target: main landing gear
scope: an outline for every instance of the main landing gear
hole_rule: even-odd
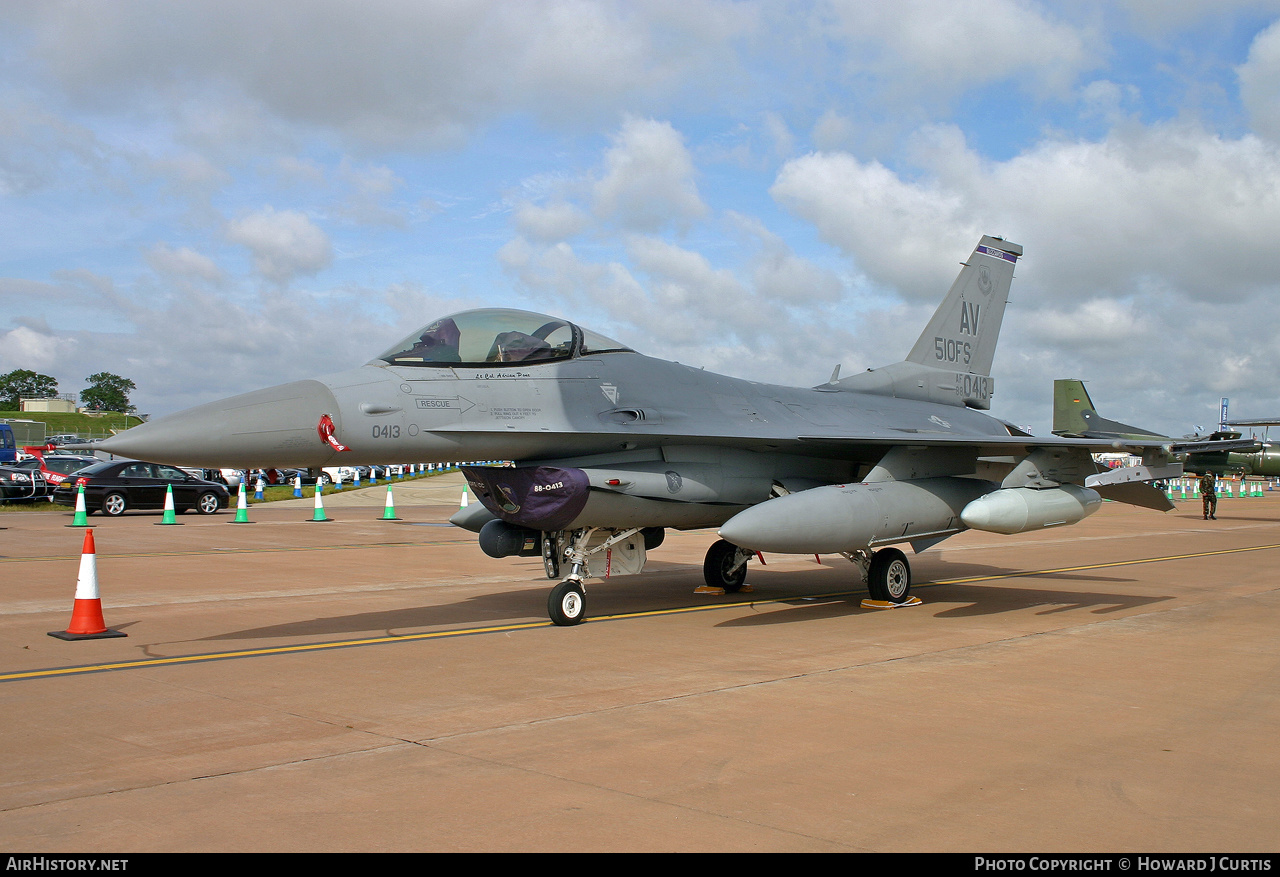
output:
[[[727,593],[735,593],[741,590],[745,582],[747,563],[754,553],[724,540],[718,540],[708,549],[703,566],[704,579],[708,587],[721,588]]]
[[[873,553],[863,550],[843,554],[860,567],[871,599],[880,602],[892,604],[902,604],[910,601],[911,575],[909,563],[904,553],[896,548],[885,548]]]
[[[584,580],[590,577],[589,558],[641,533],[640,528],[617,531],[599,531],[592,528],[572,531],[546,532],[542,534],[542,556],[546,575],[550,580],[559,577],[562,566],[568,564],[570,572],[548,595],[548,617],[557,626],[579,625],[586,617],[586,600]],[[911,583],[910,565],[904,553],[896,548],[884,548],[877,551],[857,550],[843,555],[859,567],[871,599],[889,607],[917,603],[910,595]],[[708,587],[723,589],[727,593],[737,593],[744,587],[747,563],[754,553],[724,540],[717,540],[707,551],[703,566],[704,579]],[[644,540],[649,548],[657,547],[661,536],[647,533]],[[638,572],[637,567],[625,572]]]

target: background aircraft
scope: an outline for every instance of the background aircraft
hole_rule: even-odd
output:
[[[901,542],[919,551],[969,527],[1011,534],[1077,522],[1110,498],[1167,511],[1170,501],[1144,481],[1181,473],[1168,459],[1164,441],[1038,438],[986,414],[994,388],[992,360],[1020,245],[984,235],[905,361],[805,389],[759,384],[649,357],[563,319],[516,310],[473,310],[433,321],[362,367],[316,380],[299,381],[245,394],[146,423],[99,444],[105,451],[164,462],[249,468],[417,461],[508,460],[515,468],[470,466],[463,470],[481,505],[468,506],[453,522],[478,532],[480,545],[490,556],[542,556],[548,579],[569,571],[548,597],[548,615],[559,625],[577,624],[585,615],[584,579],[639,571],[667,528],[720,528],[703,564],[706,583],[734,592],[743,586],[747,563],[756,553],[841,554],[857,564],[875,600],[907,601],[912,577]],[[1090,451],[1129,446],[1146,455],[1140,466],[1099,473]]]
[[[1239,431],[1220,429],[1208,436],[1193,435],[1176,440],[1149,431],[1105,418],[1097,413],[1082,381],[1075,379],[1059,379],[1054,382],[1053,434],[1061,436],[1134,441],[1169,441],[1169,450],[1182,463],[1186,471],[1200,473],[1211,471],[1216,474],[1241,473],[1267,475],[1280,475],[1280,454],[1252,439],[1243,439]],[[1275,421],[1250,421],[1238,425],[1272,425]]]
[[[1247,474],[1266,476],[1280,476],[1280,449],[1274,448],[1268,439],[1269,427],[1280,426],[1280,419],[1229,419],[1229,426],[1247,428],[1264,427],[1263,439],[1255,440],[1259,443],[1255,451],[1230,454],[1230,462],[1238,463]]]

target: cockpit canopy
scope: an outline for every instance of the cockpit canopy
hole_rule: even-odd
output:
[[[462,312],[433,321],[378,357],[381,361],[398,366],[483,366],[498,363],[544,363],[604,352],[631,351],[627,347],[607,337],[552,316],[512,309],[482,309]]]

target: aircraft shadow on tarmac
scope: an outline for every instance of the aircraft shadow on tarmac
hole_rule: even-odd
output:
[[[933,584],[927,579],[916,584],[913,593],[924,602],[926,611],[933,603],[932,617],[941,618],[973,617],[1039,607],[1037,615],[1055,614],[1075,610],[1087,610],[1093,613],[1115,613],[1173,599],[1169,597],[1149,597],[1104,591],[1052,590],[1016,587],[992,583]],[[863,593],[805,596],[783,601],[793,608],[727,620],[718,626],[727,627],[790,623],[837,616],[875,613],[883,610],[861,608]],[[1017,571],[981,565],[948,563],[939,567],[937,579],[945,581],[959,579],[994,579],[1021,575]],[[1127,577],[1094,575],[1065,572],[1028,572],[1024,574],[1042,580],[1059,580],[1075,582],[1121,583],[1135,581]],[[765,589],[757,588],[757,599],[772,599]],[[941,603],[966,605],[938,608]],[[929,571],[922,565],[922,572]]]
[[[1233,515],[1225,515],[1219,512],[1216,521],[1208,522],[1203,522],[1206,527],[1215,525],[1230,524],[1243,522],[1250,523],[1267,523],[1274,524],[1278,521],[1273,517],[1249,517]],[[1201,514],[1178,516],[1185,520],[1204,521]]]
[[[1046,615],[1086,609],[1094,614],[1119,612],[1173,599],[1169,597],[1142,597],[1109,593],[1095,593],[1072,591],[1050,591],[994,585],[970,586],[951,585],[929,586],[926,582],[916,593],[924,603],[922,607],[931,617],[940,619],[976,617],[1040,607],[1034,614]],[[802,622],[824,618],[873,614],[883,610],[862,608],[860,595],[802,598],[784,601],[793,608],[724,621],[718,627],[754,626]],[[952,604],[962,601],[968,605],[940,607],[941,603]]]
[[[409,635],[432,629],[520,623],[540,620],[545,609],[546,595],[544,590],[512,590],[480,595],[455,603],[401,608],[316,618],[224,633],[201,638],[202,641],[327,637],[332,636],[384,636]]]
[[[861,609],[860,602],[867,594],[852,573],[852,567],[826,565],[805,571],[754,569],[748,579],[755,592],[705,598],[692,596],[697,570],[674,563],[667,575],[618,578],[592,584],[593,600],[597,601],[598,617],[704,605],[708,607],[754,603],[789,604],[792,608],[767,611],[719,623],[723,627],[800,622],[835,616],[867,614],[878,610]],[[212,635],[199,641],[210,641],[411,635],[429,630],[538,622],[546,601],[545,591],[539,587],[503,590],[474,596],[458,602],[321,617]],[[997,584],[932,584],[927,580],[919,583],[917,594],[928,604],[948,603],[948,608],[934,608],[933,617],[950,618],[978,616],[1044,606],[1037,615],[1084,609],[1097,613],[1117,612],[1169,599],[1116,593],[1023,588]],[[985,578],[1019,575],[1017,571],[973,564],[944,564],[936,579]],[[1037,578],[1122,583],[1133,579],[1068,572],[1028,574]]]

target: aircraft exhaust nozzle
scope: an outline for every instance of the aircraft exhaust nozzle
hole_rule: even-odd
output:
[[[1074,524],[1096,511],[1101,505],[1101,496],[1095,490],[1071,484],[1065,484],[1055,488],[1040,489],[1026,488],[1009,488],[997,490],[971,502],[961,511],[961,519],[965,525],[973,529],[1008,535],[1056,526]]]
[[[740,512],[718,529],[722,539],[749,550],[793,554],[823,554],[859,550],[881,545],[949,535],[963,529],[960,519],[961,509],[994,487],[990,482],[959,478],[943,477],[900,482],[892,481],[824,486],[771,499]]]
[[[303,380],[247,393],[197,407],[141,424],[96,444],[94,448],[121,456],[176,465],[246,468],[289,466],[312,467],[326,465],[335,452],[317,433],[322,415],[340,423],[338,403],[327,385],[316,380]]]

